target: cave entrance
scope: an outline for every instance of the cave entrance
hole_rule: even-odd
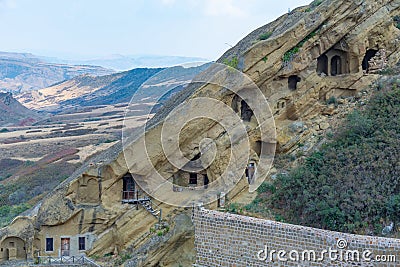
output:
[[[291,75],[290,77],[289,75],[288,82],[288,86],[289,90],[292,90],[293,91],[297,89],[297,83],[301,81],[301,79],[296,75]]]
[[[318,56],[317,63],[317,72],[320,76],[323,72],[326,75],[328,75],[328,57],[324,54],[319,57]]]
[[[1,249],[2,257],[0,255],[0,259],[3,258],[3,259],[8,260],[26,260],[27,256],[26,250],[25,243],[21,238],[17,237],[7,237],[1,244]]]
[[[331,62],[331,75],[334,76],[342,74],[342,60],[340,56],[336,55],[337,56],[332,57]]]
[[[362,69],[366,71],[367,72],[368,72],[369,66],[369,61],[375,56],[378,51],[379,50],[372,49],[368,49],[363,59],[362,64]]]

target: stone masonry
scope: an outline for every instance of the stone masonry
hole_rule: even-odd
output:
[[[193,220],[195,227],[196,266],[233,266],[237,267],[262,266],[372,266],[385,266],[389,267],[400,266],[400,240],[396,239],[349,234],[312,228],[243,216],[209,210],[202,208],[195,208],[193,212]],[[278,255],[281,249],[287,253],[281,255],[279,259]]]

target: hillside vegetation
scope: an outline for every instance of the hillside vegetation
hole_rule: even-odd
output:
[[[400,223],[400,122],[399,118],[400,110],[400,76],[387,76],[377,83],[376,88],[368,104],[353,111],[331,137],[328,142],[318,151],[307,157],[304,163],[293,169],[287,174],[281,174],[271,183],[265,183],[259,190],[259,194],[252,204],[247,206],[247,210],[260,213],[273,210],[276,219],[296,224],[338,231],[353,233],[381,235],[383,227],[392,223]]]

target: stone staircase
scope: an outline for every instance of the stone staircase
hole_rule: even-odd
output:
[[[157,218],[159,218],[161,214],[161,211],[153,208],[153,204],[149,198],[147,198],[147,199],[139,201],[139,204],[143,206],[147,211]]]

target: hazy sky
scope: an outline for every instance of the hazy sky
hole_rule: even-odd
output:
[[[233,45],[246,35],[256,28],[267,23],[295,7],[309,3],[312,0],[155,0],[4,0],[0,0],[0,51],[32,52],[41,55],[80,59],[94,57],[103,57],[113,54],[135,55],[142,54],[193,56],[215,60],[229,47],[226,43]]]

